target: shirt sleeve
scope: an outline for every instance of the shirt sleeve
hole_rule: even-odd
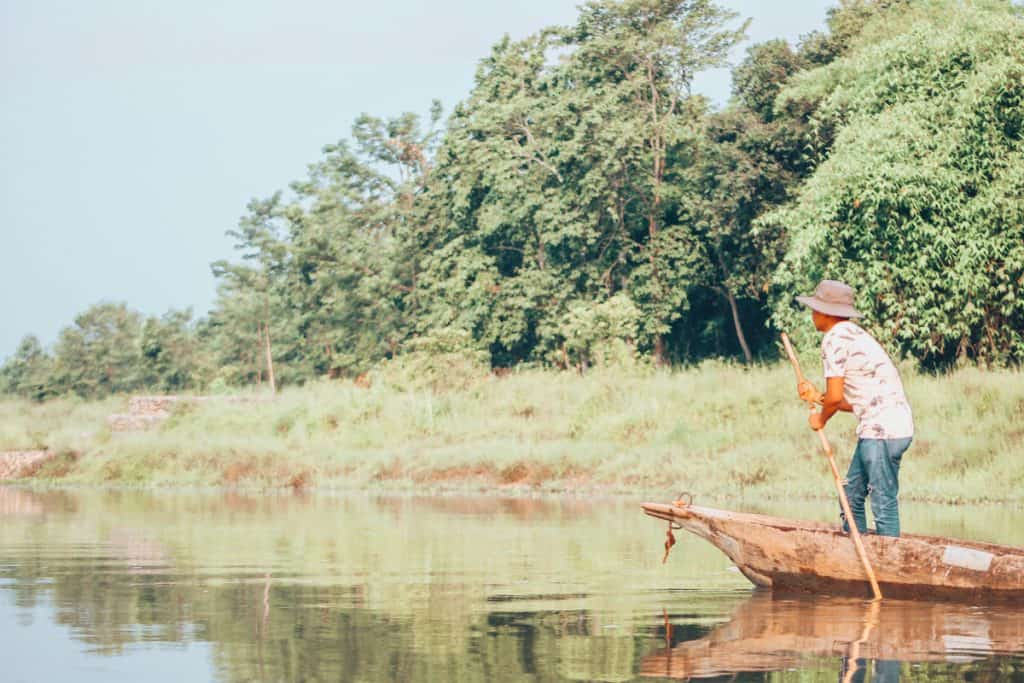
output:
[[[822,355],[825,377],[845,377],[846,373],[846,366],[849,353],[849,346],[837,335],[830,335],[823,341],[822,350]]]

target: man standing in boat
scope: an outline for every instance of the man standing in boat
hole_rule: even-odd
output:
[[[812,411],[808,421],[812,429],[820,430],[837,411],[852,412],[858,418],[857,434],[858,440],[844,485],[857,528],[862,533],[866,532],[865,500],[869,495],[878,535],[900,536],[898,501],[899,484],[898,475],[902,456],[911,443],[914,431],[912,414],[898,371],[888,354],[870,334],[851,320],[863,316],[853,305],[853,289],[841,281],[823,280],[818,284],[813,295],[796,297],[797,301],[810,308],[816,329],[823,333],[822,352],[826,390],[822,395],[809,380],[797,384],[801,399],[823,405],[820,412]],[[844,529],[848,530],[848,520],[844,520]]]

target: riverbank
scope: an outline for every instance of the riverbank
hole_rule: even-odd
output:
[[[813,499],[833,495],[832,475],[806,422],[806,410],[797,402],[789,365],[745,367],[723,363],[671,372],[641,368],[593,371],[585,376],[541,370],[466,378],[445,387],[410,375],[377,373],[369,387],[329,381],[283,391],[274,401],[181,403],[163,423],[145,432],[113,433],[104,418],[125,409],[127,397],[91,403],[67,399],[41,404],[0,400],[0,450],[48,450],[56,455],[19,479],[41,484],[137,486],[218,486],[251,489],[291,488],[416,490],[628,492],[665,498],[686,490],[707,498]],[[916,412],[917,438],[904,460],[901,492],[903,499],[957,503],[1006,502],[1024,505],[1024,374],[1018,371],[986,371],[970,368],[937,377],[904,370],[908,394]],[[854,444],[852,416],[836,417],[827,428],[843,469]]]

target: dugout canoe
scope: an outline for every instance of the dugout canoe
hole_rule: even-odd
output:
[[[705,539],[721,550],[753,584],[773,591],[839,595],[869,596],[871,591],[852,540],[836,525],[720,510],[677,501],[671,504],[643,503],[643,512],[655,518],[668,521]],[[1006,600],[1024,602],[1024,549],[1003,545],[913,534],[893,538],[869,534],[862,535],[867,554],[884,596],[898,598],[935,598],[978,601]]]
[[[640,664],[640,675],[663,678],[688,679],[803,668],[811,660],[839,658],[915,662],[948,662],[961,663],[983,660],[996,656],[1017,656],[1024,651],[1024,621],[1016,605],[978,607],[958,602],[886,600],[869,602],[847,597],[780,599],[767,592],[756,593],[737,607],[729,619],[699,639],[674,643],[670,625],[666,633],[667,647],[646,656]]]

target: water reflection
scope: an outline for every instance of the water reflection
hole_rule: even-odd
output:
[[[1002,655],[1013,656],[1024,652],[1024,619],[1019,610],[1006,605],[973,606],[949,603],[885,600],[880,603],[842,598],[783,600],[758,592],[735,610],[728,620],[703,637],[683,642],[647,656],[640,665],[643,675],[677,679],[709,677],[746,672],[762,672],[804,668],[813,658],[839,660],[845,680],[861,680],[867,670],[873,670],[879,679],[898,680],[901,662],[962,664],[991,660]]]
[[[151,680],[174,680],[187,658],[198,681],[619,681],[724,676],[747,680],[868,680],[894,668],[904,681],[926,674],[940,679],[1019,680],[1024,676],[1024,625],[1015,611],[885,601],[872,621],[868,604],[856,601],[774,601],[751,590],[720,553],[698,539],[681,537],[668,566],[661,565],[662,528],[643,516],[631,500],[282,496],[117,492],[38,492],[0,488],[0,640],[7,653],[40,650],[41,655],[5,658],[4,680],[51,680],[73,676],[80,682],[113,680],[135,660]],[[993,511],[984,524],[1018,533],[1011,512]],[[844,669],[844,659],[866,665]],[[942,533],[944,521],[927,530]]]

